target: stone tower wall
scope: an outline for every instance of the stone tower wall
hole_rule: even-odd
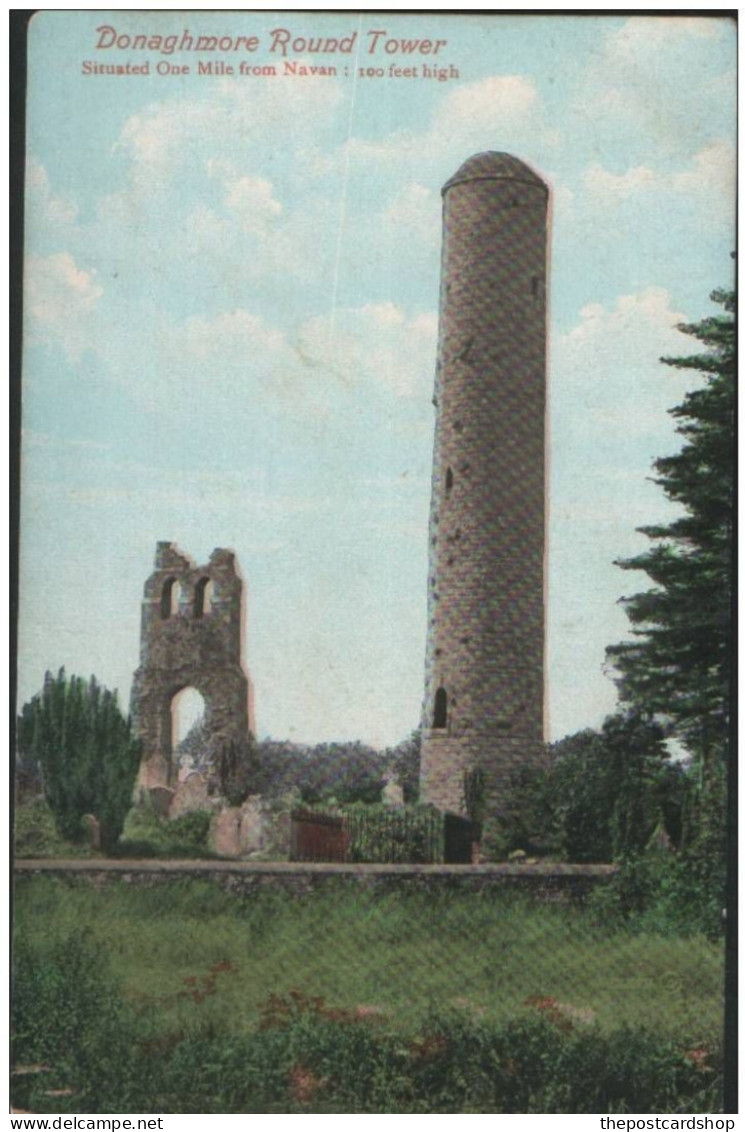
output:
[[[429,539],[428,619],[421,782],[423,798],[442,808],[464,812],[463,773],[481,769],[490,809],[499,811],[500,797],[513,769],[537,758],[543,738],[544,560],[546,361],[546,233],[548,189],[522,162],[503,154],[483,154],[469,160],[443,189],[444,227],[437,371],[435,385],[436,423]]]
[[[245,744],[254,721],[249,718],[249,684],[242,666],[242,582],[236,570],[234,555],[229,551],[216,548],[206,566],[196,566],[168,541],[157,544],[155,570],[145,584],[142,607],[140,664],[135,674],[132,693],[132,717],[142,748],[139,788],[174,787],[176,772],[172,756],[171,707],[174,696],[185,687],[194,687],[205,700],[205,724],[210,734]],[[211,601],[206,602],[205,583],[212,582]]]

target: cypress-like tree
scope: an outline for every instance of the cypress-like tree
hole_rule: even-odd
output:
[[[108,853],[115,848],[130,807],[139,761],[139,749],[132,735],[130,722],[119,710],[116,693],[101,687],[93,677],[87,682],[79,677],[67,677],[63,667],[55,678],[47,672],[43,690],[24,707],[22,715],[24,734],[30,735],[30,756],[40,762],[45,794],[60,835],[69,840],[77,840],[83,835],[83,815],[92,814],[100,821],[101,847]]]
[[[704,349],[688,356],[662,358],[664,364],[705,374],[705,385],[687,394],[682,403],[671,410],[685,443],[678,453],[655,461],[656,481],[670,499],[683,507],[681,515],[668,524],[641,528],[654,544],[644,553],[618,563],[623,569],[644,571],[654,584],[653,588],[623,599],[635,639],[608,648],[608,655],[617,672],[620,698],[648,716],[669,721],[671,731],[692,754],[704,793],[722,781],[730,730],[732,627],[732,551],[735,377],[735,296],[719,289],[710,296],[725,309],[696,323],[680,325],[679,330],[697,339]]]

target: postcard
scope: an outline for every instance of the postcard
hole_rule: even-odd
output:
[[[735,22],[727,16],[152,10],[42,10],[28,25],[15,830],[13,1109],[26,1114],[129,1114],[132,1127],[155,1128],[176,1114],[670,1114],[670,1129],[700,1113],[724,1130],[734,1109],[726,964],[730,730],[735,238]]]

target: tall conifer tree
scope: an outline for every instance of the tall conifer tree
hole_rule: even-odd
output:
[[[693,756],[704,794],[723,782],[730,725],[732,631],[732,552],[735,378],[735,296],[719,289],[710,296],[723,307],[723,312],[678,329],[698,340],[703,349],[686,357],[663,357],[664,364],[705,374],[705,385],[687,394],[682,403],[671,410],[685,443],[678,453],[655,461],[656,481],[668,497],[684,509],[670,524],[641,528],[654,544],[644,553],[618,563],[623,569],[644,571],[653,583],[653,588],[623,599],[635,639],[608,648],[608,655],[617,672],[621,698],[650,717],[670,720],[672,734],[680,739]]]

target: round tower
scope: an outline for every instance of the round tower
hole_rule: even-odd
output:
[[[435,387],[436,421],[429,537],[428,622],[421,769],[421,798],[445,810],[473,813],[479,800],[498,813],[505,785],[515,769],[538,758],[543,738],[546,344],[547,186],[530,168],[511,155],[489,152],[471,157],[443,187],[443,240],[438,353]]]

